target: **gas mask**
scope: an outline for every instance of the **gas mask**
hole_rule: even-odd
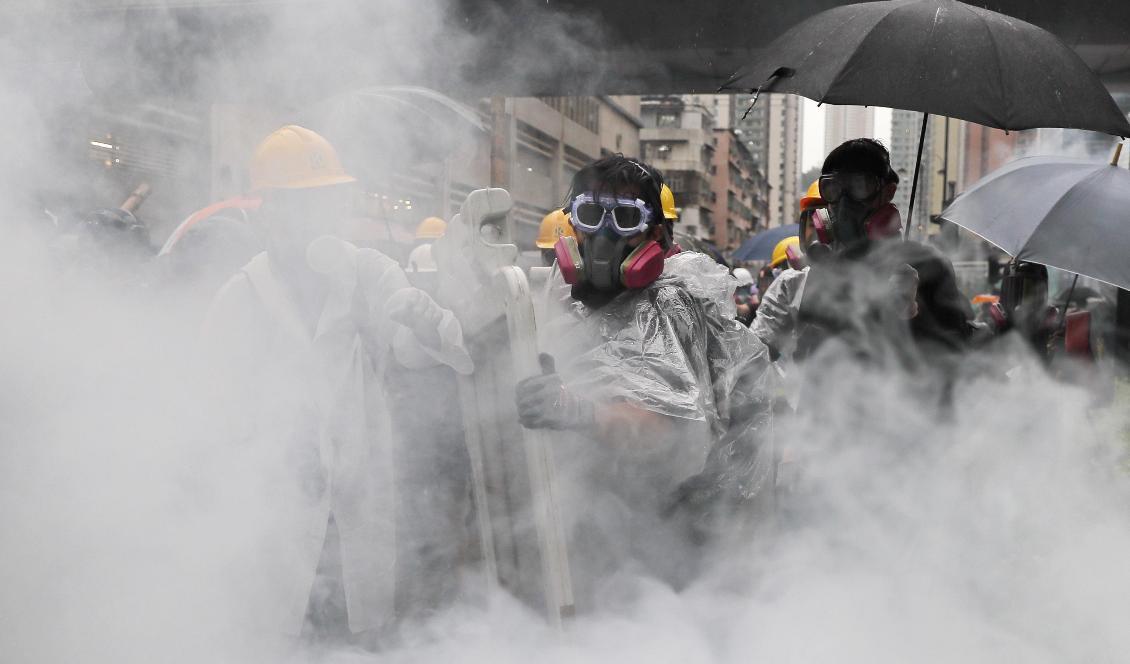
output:
[[[570,220],[578,234],[585,234],[583,247],[579,246],[575,238],[567,236],[560,237],[555,245],[555,251],[563,278],[571,285],[585,284],[597,290],[610,291],[622,288],[636,289],[644,287],[655,281],[662,272],[666,252],[657,241],[646,239],[634,248],[629,244],[632,239],[648,231],[653,214],[649,206],[641,200],[622,197],[595,197],[587,192],[574,198]]]
[[[628,244],[629,238],[611,236],[607,232],[592,236],[586,235],[583,253],[575,238],[564,236],[558,239],[555,247],[559,268],[566,283],[571,285],[586,284],[597,290],[608,291],[624,288],[633,289],[642,288],[654,282],[662,274],[666,252],[656,240],[647,240],[633,249]]]
[[[902,229],[901,215],[895,205],[887,203],[864,215],[862,223],[863,232],[862,236],[852,231],[837,231],[838,224],[835,220],[834,213],[822,208],[813,212],[812,223],[821,244],[830,245],[834,242],[846,244],[860,241],[861,237],[871,241],[900,236]],[[852,213],[848,212],[840,219],[849,218],[848,224],[860,222],[852,220]]]
[[[870,173],[836,172],[822,175],[819,181],[820,196],[827,202],[828,208],[816,210],[813,216],[813,225],[822,243],[852,246],[868,241],[896,236],[901,228],[901,217],[896,207],[890,203],[896,185]]]

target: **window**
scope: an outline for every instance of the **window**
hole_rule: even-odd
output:
[[[681,126],[680,117],[678,113],[671,111],[660,111],[657,115],[656,126],[661,128],[666,127],[673,128],[677,128]]]
[[[542,153],[523,146],[519,145],[517,149],[517,160],[520,171],[537,174],[546,177],[550,177],[552,160],[547,156]]]

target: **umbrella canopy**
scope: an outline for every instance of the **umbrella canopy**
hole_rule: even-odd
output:
[[[747,239],[733,254],[734,262],[763,261],[770,261],[773,250],[780,241],[788,237],[799,235],[799,225],[794,223],[771,228]]]
[[[1076,53],[1048,31],[1018,19],[953,0],[890,0],[841,6],[822,12],[794,26],[758,53],[755,62],[730,79],[723,88],[752,90],[769,82],[762,90],[799,94],[819,102],[890,107],[952,117],[1006,130],[1046,127],[1086,129],[1130,137],[1130,126],[1103,84]]]
[[[1032,157],[1016,160],[983,179],[959,197],[940,216],[980,236],[1019,260],[1035,262],[1091,277],[1130,290],[1130,171],[1108,164],[1065,158]]]

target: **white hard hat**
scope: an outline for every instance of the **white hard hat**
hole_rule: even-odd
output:
[[[752,275],[748,269],[740,267],[734,269],[732,273],[734,278],[737,278],[739,286],[750,286],[754,284],[754,280]]]
[[[413,249],[408,258],[406,272],[426,273],[437,272],[438,268],[432,254],[432,244],[423,244]]]

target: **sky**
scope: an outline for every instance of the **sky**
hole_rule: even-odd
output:
[[[814,101],[802,98],[802,144],[801,173],[822,163],[824,156],[824,110]],[[876,124],[874,137],[882,141],[889,146],[891,126],[891,110],[887,108],[876,108]]]

